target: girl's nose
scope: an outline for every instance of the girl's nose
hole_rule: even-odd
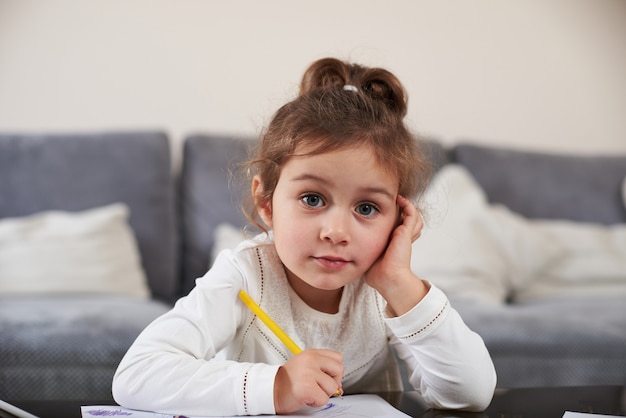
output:
[[[349,234],[349,215],[346,214],[339,210],[329,211],[325,218],[320,233],[320,237],[323,241],[327,241],[336,244],[345,243],[349,242],[350,237]]]

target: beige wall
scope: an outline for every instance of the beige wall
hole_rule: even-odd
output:
[[[199,0],[0,0],[0,131],[59,131],[157,128],[168,131],[177,144],[186,133],[202,131],[251,135],[259,131],[276,107],[294,95],[301,73],[313,59],[331,55],[391,69],[403,80],[410,94],[408,123],[419,132],[453,144],[464,138],[490,144],[581,153],[626,153],[626,1],[620,0],[394,0],[317,0],[313,1],[265,0],[217,1]]]

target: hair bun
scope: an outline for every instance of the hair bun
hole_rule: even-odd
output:
[[[378,68],[366,69],[363,75],[362,82],[364,91],[373,98],[384,102],[386,106],[393,110],[402,116],[405,116],[407,111],[407,96],[403,86],[394,74],[384,69]]]
[[[369,68],[354,64],[344,62],[335,58],[323,58],[311,64],[304,74],[300,84],[300,95],[309,94],[318,90],[343,89],[346,85],[355,87],[371,98],[380,101],[388,108],[403,117],[407,114],[407,95],[402,85],[396,76],[387,70],[380,68]],[[352,89],[346,89],[350,94]]]
[[[347,67],[345,63],[334,58],[325,58],[317,61],[310,65],[304,74],[300,86],[300,96],[321,89],[330,89],[340,87],[348,83],[350,75]]]

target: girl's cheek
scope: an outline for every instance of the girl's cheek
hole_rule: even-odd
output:
[[[381,239],[377,240],[375,247],[375,251],[373,251],[372,258],[373,258],[372,263],[382,256],[385,252],[388,245],[389,240],[388,236],[385,240]]]

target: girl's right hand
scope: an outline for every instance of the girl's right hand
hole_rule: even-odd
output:
[[[342,395],[341,383],[344,370],[341,353],[329,350],[317,349],[307,349],[293,357],[278,369],[274,384],[274,402],[276,414],[285,414],[293,412],[304,406],[320,407],[326,405],[330,397],[338,392]]]

